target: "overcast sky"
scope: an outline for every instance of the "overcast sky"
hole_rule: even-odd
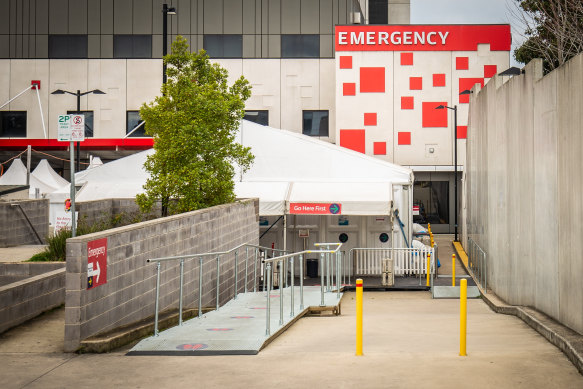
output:
[[[477,24],[482,23],[486,24],[505,23],[509,23],[513,25],[513,50],[517,43],[522,41],[521,35],[516,33],[516,22],[508,9],[507,4],[513,4],[515,0],[411,0],[411,24]],[[521,67],[525,65],[516,63],[511,52],[511,65]]]

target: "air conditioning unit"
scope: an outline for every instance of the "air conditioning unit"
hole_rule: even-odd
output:
[[[361,13],[359,12],[353,12],[352,14],[353,24],[361,24]]]

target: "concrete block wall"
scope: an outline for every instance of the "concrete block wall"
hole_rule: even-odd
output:
[[[91,336],[153,316],[155,305],[156,263],[146,263],[146,259],[230,250],[242,243],[258,244],[258,199],[251,199],[192,212],[144,222],[67,240],[67,279],[65,333],[65,351],[75,351],[79,346],[81,341]],[[107,237],[107,283],[87,290],[88,242]],[[180,261],[169,261],[161,264],[160,311],[178,309],[179,296]],[[199,259],[186,260],[184,266],[184,308],[198,307]],[[221,256],[219,270],[219,300],[222,305],[234,296],[234,254]],[[203,263],[202,305],[214,307],[216,303],[217,262],[215,257],[206,257]],[[245,250],[241,249],[238,256],[239,292],[244,290]],[[248,260],[248,275],[253,273],[253,260]],[[249,276],[247,287],[253,288],[253,277]]]
[[[464,243],[469,236],[486,251],[488,258],[488,284],[496,294],[511,304],[531,306],[543,312],[576,331],[583,334],[583,290],[581,286],[583,241],[583,204],[580,199],[583,188],[583,162],[579,154],[583,148],[583,88],[583,53],[559,68],[543,77],[541,60],[534,60],[526,66],[524,74],[510,78],[497,76],[481,90],[475,89],[470,101],[470,124],[468,130],[467,166],[464,198],[466,219],[462,220]]]
[[[0,287],[0,333],[33,318],[46,311],[63,304],[65,300],[65,288],[66,272],[64,263],[48,264],[27,264],[23,267],[18,264],[1,264],[0,271],[1,276],[23,276],[28,273],[31,277],[9,284]]]
[[[7,247],[21,245],[26,245],[45,244],[49,231],[49,199],[39,199],[37,200],[22,200],[0,201],[0,247]],[[19,204],[26,214],[43,242],[39,241],[33,230],[20,210],[18,206],[12,206],[12,204]]]
[[[140,210],[134,199],[104,199],[100,200],[81,202],[76,203],[76,209],[79,213],[79,222],[88,225],[92,225],[98,223],[110,223],[116,216],[120,216],[125,220],[131,220],[135,217],[141,215]],[[155,206],[150,214],[140,216],[144,219],[148,219],[160,215],[160,206]]]

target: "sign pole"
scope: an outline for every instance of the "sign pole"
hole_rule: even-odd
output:
[[[75,147],[74,142],[72,139],[70,142],[70,169],[71,173],[70,178],[70,188],[71,210],[71,214],[72,216],[71,221],[71,225],[72,237],[76,237],[75,202]]]

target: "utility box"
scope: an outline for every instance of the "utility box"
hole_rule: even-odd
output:
[[[394,284],[394,262],[392,258],[386,258],[381,260],[382,274],[382,285],[385,286],[393,286]]]

